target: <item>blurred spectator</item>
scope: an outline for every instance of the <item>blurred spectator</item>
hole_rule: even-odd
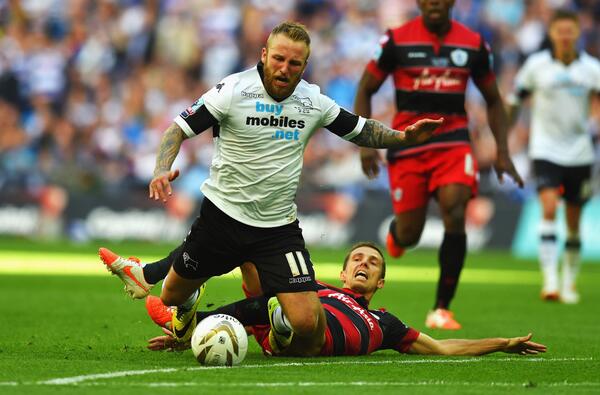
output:
[[[351,108],[358,78],[371,49],[388,27],[399,25],[416,14],[416,0],[96,0],[0,0],[0,188],[20,187],[34,191],[46,185],[59,185],[69,191],[103,191],[111,194],[130,189],[145,190],[153,169],[153,156],[163,131],[172,118],[225,75],[255,64],[261,47],[270,29],[283,19],[296,19],[308,25],[313,42],[306,78],[319,84],[344,107]],[[570,7],[579,11],[582,23],[582,47],[595,56],[600,55],[600,2],[591,0],[455,0],[454,17],[482,34],[493,46],[500,88],[505,93],[524,57],[544,45],[548,16],[555,7]],[[386,182],[370,183],[356,176],[348,158],[356,155],[356,149],[322,133],[307,150],[304,188],[339,192],[357,204],[364,188],[386,188]],[[193,199],[201,199],[198,186],[191,181],[198,174],[207,174],[212,151],[211,134],[209,130],[202,138],[185,144],[176,164],[183,171],[178,191]],[[484,174],[493,161],[490,131],[485,126],[485,110],[478,94],[470,94],[468,101],[474,147]],[[388,122],[393,112],[393,88],[383,87],[374,104],[374,117]],[[528,141],[527,122],[519,122],[510,139],[511,152],[518,158],[525,152]],[[492,193],[500,187],[492,183],[482,193]],[[317,165],[325,165],[320,173],[308,174]],[[520,172],[528,166],[524,160]],[[337,173],[346,174],[342,180]]]

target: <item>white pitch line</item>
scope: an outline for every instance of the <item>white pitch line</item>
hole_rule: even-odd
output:
[[[75,384],[83,381],[101,379],[123,377],[159,373],[170,373],[182,369],[172,368],[165,368],[161,369],[150,369],[144,370],[122,371],[87,375],[53,379],[37,382],[37,384],[48,385],[58,385]]]
[[[213,382],[165,382],[135,383],[114,383],[98,382],[82,383],[81,386],[105,386],[116,385],[120,386],[125,385],[132,387],[167,388],[188,387],[249,388],[304,387],[323,387],[328,386],[361,387],[365,386],[374,387],[400,387],[423,386],[454,386],[505,387],[517,387],[521,388],[530,386],[541,387],[600,387],[600,382],[540,382],[536,383],[524,382],[477,382],[455,381],[431,380],[429,381],[389,381],[385,382],[375,381],[310,382],[281,382],[261,383],[263,382],[249,383]]]
[[[308,362],[290,362],[243,365],[237,366],[232,368],[220,366],[203,366],[153,369],[121,371],[103,373],[51,379],[34,382],[18,383],[25,385],[76,385],[88,381],[103,379],[107,379],[130,376],[137,376],[158,373],[169,373],[182,370],[205,370],[228,369],[245,369],[286,367],[299,366],[305,367],[331,365],[370,365],[393,364],[403,365],[408,364],[455,364],[474,363],[486,361],[489,362],[532,362],[536,363],[561,362],[591,361],[596,359],[591,357],[579,358],[529,358],[525,357],[519,358],[510,357],[504,358],[491,358],[477,357],[475,358],[447,359],[401,359],[370,361],[368,360],[336,361]],[[4,385],[1,381],[0,385]]]

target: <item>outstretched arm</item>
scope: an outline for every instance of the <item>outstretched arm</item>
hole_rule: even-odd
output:
[[[411,125],[402,131],[392,129],[380,122],[372,119],[367,119],[361,132],[350,141],[362,147],[381,148],[393,148],[419,144],[424,142],[429,139],[435,130],[443,123],[444,119],[442,118],[436,120],[428,119],[422,119]]]
[[[531,333],[526,336],[510,338],[463,339],[458,339],[436,340],[422,332],[417,339],[411,346],[410,353],[424,355],[451,355],[474,356],[482,355],[501,351],[507,353],[516,353],[522,355],[536,354],[546,352],[547,348],[545,345],[537,343],[531,341],[532,335]]]
[[[154,172],[154,176],[149,185],[149,198],[156,200],[161,200],[165,203],[172,192],[170,183],[177,178],[179,174],[179,170],[172,171],[171,167],[179,151],[181,144],[188,137],[185,133],[176,123],[172,123],[163,134],[156,160]]]

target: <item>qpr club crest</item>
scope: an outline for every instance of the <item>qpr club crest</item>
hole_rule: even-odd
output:
[[[457,66],[461,67],[466,65],[468,60],[468,54],[465,50],[461,49],[456,49],[450,53],[450,57],[453,63]]]

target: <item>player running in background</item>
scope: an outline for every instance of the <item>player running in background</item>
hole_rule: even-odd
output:
[[[543,276],[542,300],[560,300],[565,303],[578,303],[579,297],[575,285],[579,269],[581,244],[579,232],[582,207],[591,196],[591,170],[594,159],[592,136],[586,131],[591,99],[600,97],[600,62],[586,53],[578,51],[577,46],[580,30],[577,14],[566,10],[557,10],[551,19],[549,33],[552,48],[530,55],[515,78],[515,92],[511,100],[511,119],[516,119],[521,103],[524,99],[531,98],[531,123],[529,145],[529,154],[532,160],[542,214],[540,226],[539,262]],[[558,273],[559,257],[555,220],[561,197],[565,199],[567,233],[562,271],[562,282],[560,286]]]
[[[546,352],[546,346],[531,341],[531,335],[511,338],[463,339],[438,340],[407,326],[394,315],[382,309],[377,310],[369,308],[369,303],[376,292],[384,287],[386,266],[382,253],[373,243],[363,242],[353,246],[346,257],[340,275],[344,288],[339,288],[319,282],[318,296],[325,309],[327,319],[326,340],[318,355],[324,356],[341,355],[365,355],[380,350],[391,349],[404,353],[431,355],[480,355],[500,351],[525,355]],[[253,326],[255,337],[266,353],[276,355],[280,348],[289,342],[291,331],[274,298],[269,301],[269,297],[256,297],[243,300],[210,312],[197,312],[199,320],[213,314],[227,314],[236,317],[242,324]],[[147,300],[148,311],[152,319],[161,326],[168,326],[171,315],[168,310],[157,297],[149,296]],[[189,348],[189,343],[183,346],[177,344],[166,330],[167,335],[150,339],[148,347],[152,350]]]
[[[376,57],[368,63],[360,81],[355,101],[355,113],[367,117],[371,115],[371,99],[389,74],[393,76],[396,93],[397,112],[391,125],[398,129],[424,118],[444,116],[445,122],[430,140],[417,146],[388,149],[387,156],[389,179],[394,215],[386,242],[387,250],[392,257],[400,257],[407,247],[417,245],[425,224],[428,201],[432,196],[438,201],[445,231],[439,254],[440,273],[434,305],[426,319],[427,328],[458,329],[462,326],[455,320],[449,307],[455,293],[466,256],[465,212],[469,200],[476,195],[478,187],[478,166],[469,142],[468,122],[464,104],[468,81],[471,77],[486,101],[489,124],[496,140],[497,156],[494,167],[501,183],[505,172],[521,187],[523,183],[510,158],[507,145],[507,118],[492,69],[490,50],[480,35],[449,18],[454,0],[417,0],[422,16],[388,32],[382,38]],[[370,178],[377,177],[382,158],[376,149],[361,149],[362,171]]]
[[[204,198],[199,215],[183,243],[163,284],[161,299],[166,305],[177,306],[173,314],[173,331],[180,341],[188,340],[196,324],[196,310],[202,285],[211,277],[226,273],[246,261],[252,261],[256,266],[264,292],[276,295],[296,334],[290,348],[291,352],[311,354],[320,349],[324,340],[325,314],[317,296],[313,268],[296,215],[295,197],[300,177],[305,146],[316,130],[322,127],[357,145],[371,147],[398,147],[424,142],[444,120],[423,120],[400,131],[393,130],[374,120],[369,120],[342,109],[330,98],[320,93],[320,88],[301,79],[310,53],[310,38],[304,25],[284,21],[273,29],[261,54],[261,60],[256,67],[226,77],[179,115],[164,133],[157,156],[154,177],[149,184],[149,195],[151,199],[166,201],[171,193],[170,183],[180,174],[171,168],[183,141],[212,127],[215,138],[215,151],[209,177],[201,186]],[[118,259],[106,265],[124,281],[134,281],[130,275],[137,265],[132,261]]]

